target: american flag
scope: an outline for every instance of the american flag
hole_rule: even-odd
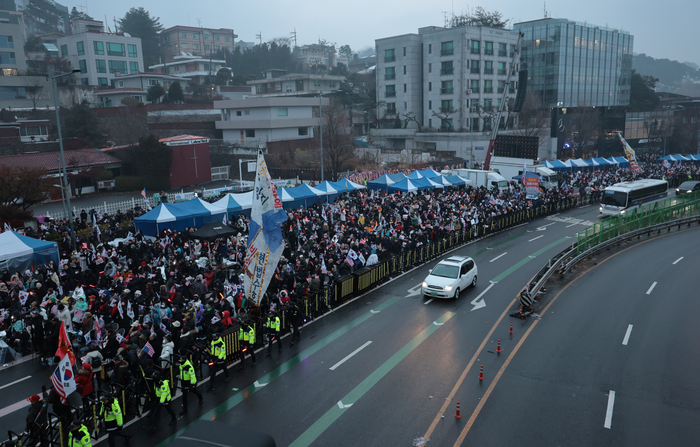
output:
[[[144,351],[151,357],[155,354],[155,350],[154,349],[150,344],[149,342],[146,342],[145,347],[144,345],[143,351]]]
[[[59,363],[51,377],[51,381],[55,390],[60,397],[61,403],[65,404],[67,400],[67,396],[77,389],[69,356],[66,354]]]

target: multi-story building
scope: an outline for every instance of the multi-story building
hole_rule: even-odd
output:
[[[220,69],[225,67],[226,61],[200,57],[189,55],[183,55],[179,56],[175,56],[172,61],[163,64],[159,64],[148,67],[160,74],[166,74],[179,77],[187,78],[197,83],[205,83],[208,76],[215,76]]]
[[[471,130],[475,132],[489,130],[491,126],[492,111],[500,105],[518,35],[510,30],[484,27],[458,26],[447,28],[432,26],[419,29],[418,34],[409,34],[376,40],[377,62],[377,100],[384,103],[379,112],[380,119],[390,120],[410,118],[414,128],[418,122],[422,128],[450,131]],[[507,98],[515,97],[516,80],[512,77]]]
[[[339,89],[341,83],[345,80],[344,76],[321,75],[311,74],[287,73],[286,70],[276,69],[272,69],[264,71],[264,79],[247,81],[246,83],[254,88],[254,94],[256,97],[269,96],[311,96],[334,91]]]
[[[194,56],[204,57],[212,54],[217,51],[222,50],[229,53],[233,52],[236,35],[233,29],[219,28],[221,29],[213,29],[178,25],[165,29],[160,34],[162,42],[162,49],[165,62],[173,61],[175,57],[187,54]]]
[[[514,24],[514,30],[524,33],[522,44],[522,68],[528,70],[528,90],[537,92],[544,106],[553,108],[607,106],[622,106],[629,105],[634,38],[629,32],[590,24],[581,23],[565,19],[546,18],[542,19]]]
[[[349,62],[348,58],[338,54],[333,46],[318,44],[312,44],[294,48],[294,57],[302,64],[309,67],[323,65],[329,69],[335,67],[339,64],[343,64],[347,67]]]
[[[122,100],[126,97],[132,97],[138,101],[145,103],[148,90],[153,85],[160,84],[167,92],[173,82],[179,81],[184,91],[185,84],[190,78],[185,78],[153,73],[137,73],[135,74],[119,75],[112,80],[111,88],[102,89],[98,90],[95,94],[99,101],[100,106],[105,107],[122,106]]]
[[[223,141],[232,144],[237,144],[244,147],[255,147],[264,146],[270,142],[293,140],[301,140],[313,138],[314,127],[319,125],[319,118],[314,116],[313,109],[319,107],[319,98],[289,97],[266,97],[262,98],[251,98],[239,100],[214,101],[214,109],[221,109],[221,120],[216,122],[216,129],[223,131]],[[329,102],[327,98],[322,98],[323,105],[327,106]]]
[[[109,88],[114,78],[119,74],[131,74],[145,71],[141,43],[141,39],[121,34],[104,32],[104,28],[95,25],[99,21],[90,21],[92,25],[87,31],[58,38],[57,43],[61,57],[68,59],[73,67],[80,68],[81,72],[75,75],[76,82],[80,84]]]

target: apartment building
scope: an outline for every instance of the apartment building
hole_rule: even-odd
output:
[[[217,51],[222,50],[229,53],[233,53],[236,35],[233,29],[222,28],[218,29],[213,29],[178,25],[163,30],[160,34],[165,62],[173,61],[175,57],[183,55],[189,55],[203,57],[211,55]]]
[[[311,96],[334,91],[339,89],[341,83],[345,81],[345,76],[340,76],[294,73],[287,73],[286,70],[276,69],[265,70],[263,79],[247,81],[246,83],[254,88],[254,96]]]

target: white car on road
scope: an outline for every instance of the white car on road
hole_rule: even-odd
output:
[[[477,267],[473,259],[467,256],[452,256],[441,261],[431,270],[422,284],[421,290],[423,295],[428,298],[457,298],[460,292],[470,286],[475,286],[477,282],[477,276],[478,272]]]

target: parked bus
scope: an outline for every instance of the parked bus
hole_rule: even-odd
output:
[[[635,181],[618,183],[607,187],[603,192],[600,209],[601,215],[623,215],[627,209],[649,202],[667,197],[668,193],[668,182],[664,180],[648,179]]]

